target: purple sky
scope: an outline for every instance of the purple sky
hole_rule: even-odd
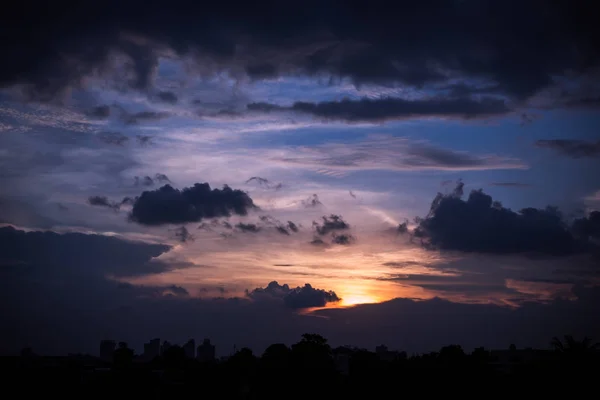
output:
[[[24,53],[2,38],[6,60],[21,60],[0,68],[0,215],[3,317],[15,328],[3,334],[0,350],[11,353],[28,344],[45,353],[94,352],[101,337],[128,340],[136,349],[153,336],[181,343],[189,337],[211,337],[223,355],[236,343],[261,351],[267,343],[293,341],[304,331],[322,332],[335,343],[373,346],[381,342],[418,352],[454,341],[474,346],[543,345],[553,336],[568,333],[600,335],[600,327],[590,321],[599,293],[598,226],[578,237],[570,224],[600,209],[600,97],[598,43],[590,39],[597,28],[581,8],[565,3],[539,13],[533,1],[520,5],[523,16],[493,2],[436,2],[404,10],[415,23],[390,20],[389,10],[371,3],[371,17],[332,0],[300,21],[292,5],[261,11],[261,15],[285,15],[271,25],[257,17],[238,18],[226,7],[203,10],[189,4],[108,6],[115,15],[94,10],[93,24],[82,10],[49,15],[44,37],[29,34]],[[539,229],[512,213],[528,207],[542,209],[558,206],[562,220]],[[470,192],[479,189],[493,197],[495,211],[482,213],[471,208]],[[448,203],[448,220],[429,212],[437,193]],[[13,20],[8,28],[16,39],[25,31]],[[186,15],[204,15],[206,31]],[[23,25],[33,24],[35,11],[21,15]],[[424,226],[414,217],[430,217],[433,222]],[[146,17],[135,14],[136,7],[147,7]],[[462,186],[462,204],[452,191]],[[212,191],[204,191],[195,183],[208,183]],[[576,241],[557,253],[566,239]]]

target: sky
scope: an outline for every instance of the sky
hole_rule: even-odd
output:
[[[393,7],[378,1],[347,3],[333,0],[249,4],[225,0],[209,5],[185,1],[130,1],[123,4],[108,0],[100,7],[77,1],[59,1],[47,10],[22,2],[1,15],[0,42],[5,61],[0,69],[0,313],[8,328],[0,332],[0,352],[13,353],[28,345],[43,354],[97,353],[100,339],[124,340],[140,353],[143,342],[156,337],[176,343],[210,337],[221,356],[246,345],[258,353],[273,342],[293,343],[305,332],[323,333],[332,344],[371,347],[381,343],[411,352],[429,351],[454,342],[468,347],[547,346],[552,336],[570,334],[600,337],[600,173],[600,36],[589,1],[443,1],[399,2]]]

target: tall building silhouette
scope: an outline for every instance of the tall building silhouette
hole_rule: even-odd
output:
[[[114,352],[116,347],[116,342],[113,340],[102,340],[100,343],[100,358],[105,361],[112,361]]]
[[[155,338],[144,344],[144,359],[148,361],[150,361],[154,359],[160,355],[160,340],[159,338]]]
[[[183,349],[187,358],[195,359],[196,351],[195,341],[194,339],[189,339],[187,343],[183,346]]]
[[[165,340],[162,345],[161,349],[160,350],[160,354],[162,355],[171,347],[171,343],[166,340]]]
[[[204,362],[213,361],[215,360],[215,346],[211,344],[209,339],[204,339],[202,344],[198,346],[197,351],[197,357],[198,361]]]

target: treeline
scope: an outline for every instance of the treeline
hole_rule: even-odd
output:
[[[118,397],[122,395],[150,398],[174,398],[183,397],[236,399],[329,398],[360,397],[377,399],[451,394],[484,396],[525,395],[524,390],[555,395],[558,390],[570,395],[590,389],[595,393],[600,363],[599,352],[588,338],[578,341],[570,337],[553,341],[551,350],[519,350],[513,347],[504,351],[491,352],[481,347],[468,354],[458,345],[447,346],[434,353],[410,356],[403,352],[394,352],[381,347],[374,351],[345,347],[331,348],[324,337],[306,333],[299,342],[289,347],[282,344],[272,344],[259,358],[245,347],[224,361],[202,363],[186,357],[182,347],[173,346],[151,362],[136,362],[133,351],[126,348],[117,349],[112,363],[95,363],[89,358],[66,357],[53,363],[42,357],[33,356],[5,359],[2,369],[6,382],[16,384],[25,391],[34,391],[43,388],[46,394],[58,391],[62,396],[75,395],[97,398]]]

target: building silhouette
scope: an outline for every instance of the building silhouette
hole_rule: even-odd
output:
[[[209,339],[204,339],[202,344],[198,346],[197,351],[197,360],[201,362],[207,362],[215,360],[215,346],[211,344]]]
[[[144,351],[143,355],[145,360],[149,361],[154,359],[160,355],[160,351],[161,347],[159,338],[155,338],[144,344]]]
[[[163,355],[165,352],[167,350],[172,346],[171,343],[166,340],[165,340],[162,345],[160,350],[160,354]]]
[[[116,347],[116,342],[113,340],[102,340],[100,343],[100,358],[105,361],[112,361],[114,352]]]
[[[195,340],[193,339],[189,339],[185,345],[183,347],[184,353],[185,351],[185,356],[188,358],[194,359],[196,355],[196,351]]]

